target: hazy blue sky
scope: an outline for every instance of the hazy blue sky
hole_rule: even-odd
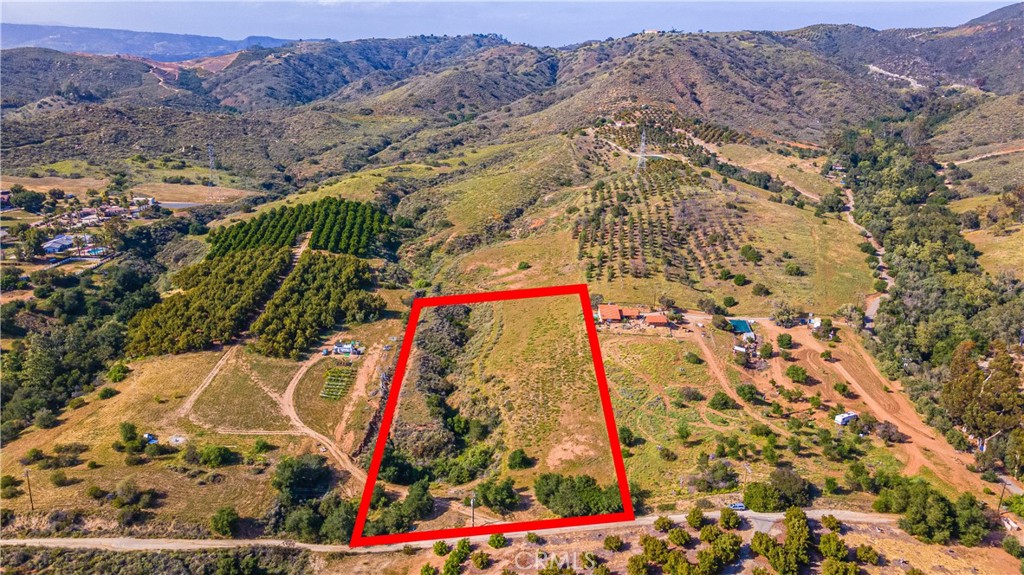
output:
[[[420,34],[500,33],[511,41],[542,45],[563,45],[587,40],[626,35],[646,28],[719,31],[747,29],[764,30],[786,30],[816,23],[852,23],[878,29],[956,25],[1008,4],[1004,2],[766,2],[532,2],[361,2],[341,0],[277,2],[189,2],[169,1],[147,2],[3,2],[1,19],[5,22],[68,25],[210,35],[236,39],[251,35],[265,35],[283,38],[332,38],[341,40],[371,37],[397,37]]]

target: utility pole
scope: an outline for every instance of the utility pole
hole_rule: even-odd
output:
[[[475,526],[475,510],[476,494],[474,490],[471,494],[471,526]]]
[[[209,182],[208,184],[211,188],[208,194],[208,203],[213,203],[214,199],[214,193],[212,189],[215,185],[214,179],[215,163],[214,147],[212,143],[208,143],[207,147],[209,163]]]
[[[32,493],[30,477],[29,470],[25,468],[24,475],[26,479],[27,487],[30,500],[30,510],[34,512],[34,502]]]
[[[646,165],[646,129],[644,128],[641,135],[639,152],[638,157],[638,162],[636,170],[636,174],[639,178],[640,173],[645,169]]]

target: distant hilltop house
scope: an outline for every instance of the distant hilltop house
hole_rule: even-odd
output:
[[[645,29],[641,32],[644,34],[658,34],[662,33],[662,31],[657,29]]]

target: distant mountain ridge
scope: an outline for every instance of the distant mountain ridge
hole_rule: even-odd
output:
[[[926,91],[951,89],[986,97],[1022,94],[1022,5],[1017,4],[956,27],[879,30],[850,25],[818,25],[784,32],[646,33],[559,49],[514,44],[497,35],[424,36],[390,39],[295,41],[276,47],[255,47],[218,56],[161,63],[152,58],[65,53],[41,47],[0,50],[4,86],[0,110],[5,136],[3,148],[7,165],[16,167],[51,163],[74,153],[97,159],[188,150],[205,153],[196,141],[214,143],[226,162],[281,189],[328,177],[377,159],[417,157],[472,142],[483,143],[571,131],[612,117],[625,108],[660,107],[764,138],[819,143],[836,127],[899,112]]]
[[[77,52],[95,54],[129,54],[159,61],[175,61],[222,55],[259,46],[267,48],[278,47],[293,41],[263,36],[252,36],[239,40],[228,40],[223,38],[197,35],[132,31],[128,30],[4,23],[0,27],[0,46],[4,49],[23,47],[47,48],[64,52]]]

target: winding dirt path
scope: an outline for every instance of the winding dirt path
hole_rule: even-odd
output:
[[[1024,145],[1012,148],[1004,149],[986,153],[963,160],[952,162],[958,165],[969,163],[981,160],[1020,152],[1024,152]]]
[[[307,371],[322,358],[317,352],[306,359],[292,377],[284,393],[281,397],[280,405],[284,414],[290,421],[292,426],[307,436],[315,440],[348,472],[360,483],[366,483],[366,472],[339,449],[333,440],[309,427],[302,421],[297,412],[294,398],[296,389]]]
[[[183,418],[187,417],[192,421],[192,410],[199,397],[205,391],[228,362],[231,357],[238,352],[240,346],[229,346],[225,352],[209,373],[199,385],[195,388],[178,409],[176,413],[178,418]]]
[[[844,211],[844,217],[849,224],[857,229],[874,248],[880,261],[884,258],[886,252],[884,246],[867,230],[854,220],[853,213],[855,206],[854,196],[850,188],[843,188],[849,205]],[[887,295],[877,292],[867,296],[865,303],[865,326],[872,328],[882,299]],[[878,267],[880,274],[879,278],[886,282],[887,290],[892,288],[894,281],[888,272],[887,265],[880,263]]]

